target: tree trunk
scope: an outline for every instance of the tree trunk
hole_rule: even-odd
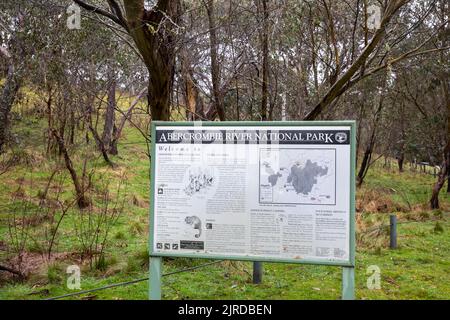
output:
[[[111,78],[111,82],[108,91],[108,98],[103,132],[102,139],[103,145],[107,152],[110,152],[111,146],[113,140],[113,136],[115,124],[115,120],[116,98],[116,80],[113,78]]]
[[[166,76],[161,76],[161,78],[157,79],[150,80],[149,84],[148,93],[148,103],[150,107],[151,116],[152,120],[157,120],[170,121],[170,94],[169,83],[172,80],[168,80]]]
[[[373,150],[375,139],[375,130],[373,130],[371,138],[369,143],[365,151],[361,164],[357,177],[357,187],[361,186],[363,182],[369,167]]]
[[[220,70],[218,60],[217,48],[218,44],[217,41],[215,17],[214,4],[214,0],[208,0],[206,4],[206,8],[208,17],[209,29],[210,49],[211,71],[212,83],[213,89],[214,105],[218,116],[221,121],[225,121],[225,112],[223,106],[223,99],[222,95],[220,91]]]
[[[364,103],[362,103],[361,102],[357,120],[356,140],[356,153],[355,166],[357,166],[359,162],[359,154],[361,138],[361,132],[362,120],[364,117],[365,112]]]
[[[91,132],[93,136],[97,146],[103,157],[105,161],[109,166],[114,168],[116,166],[115,165],[110,159],[108,155],[108,151],[103,141],[97,132],[92,126],[93,125],[89,125],[89,129]]]
[[[69,135],[69,145],[73,145],[75,140],[75,129],[76,125],[75,120],[75,115],[73,110],[70,111],[69,126],[69,130],[70,128]]]
[[[18,91],[20,87],[20,84],[12,64],[12,62],[8,68],[8,72],[7,76],[0,98],[0,154],[4,151],[4,147],[6,142],[8,138],[9,124],[9,120],[10,112],[15,100]]]
[[[399,171],[400,173],[404,171],[403,168],[404,159],[404,155],[403,152],[401,152],[397,159]]]
[[[186,113],[186,118],[188,121],[192,121],[200,119],[205,117],[204,110],[204,104],[202,98],[199,93],[196,82],[193,77],[193,72],[188,58],[186,50],[182,55],[181,69],[181,73],[183,80],[183,96],[185,105]],[[214,116],[216,113],[214,111]]]
[[[170,96],[173,82],[175,61],[175,30],[179,12],[179,0],[159,0],[152,11],[144,9],[144,1],[140,0],[129,0],[124,2],[124,6],[126,14],[126,23],[128,27],[128,31],[135,43],[142,57],[149,72],[148,101],[150,108],[152,120],[160,120],[169,121],[171,112],[170,103]]]
[[[118,148],[117,144],[119,135],[118,132],[118,130],[115,124],[113,126],[113,139],[111,140],[108,152],[112,155],[118,155]]]
[[[262,0],[263,13],[263,29],[261,38],[262,42],[262,88],[261,95],[262,93],[261,108],[261,120],[266,122],[268,115],[268,82],[268,52],[269,54],[268,45],[268,33],[269,14],[267,6],[267,0]]]
[[[450,157],[449,159],[450,153],[446,150],[450,150],[450,143],[448,143],[446,149],[445,158],[442,164],[440,173],[439,174],[438,179],[434,186],[433,186],[431,199],[430,200],[430,208],[433,209],[439,209],[440,206],[439,201],[439,195],[440,191],[444,184],[448,176],[448,169],[450,161]]]
[[[404,102],[401,102],[399,106],[399,113],[400,115],[397,121],[398,121],[400,128],[400,136],[401,140],[399,144],[399,147],[397,157],[397,161],[398,165],[399,173],[402,173],[404,171],[403,167],[405,155],[405,151],[406,135],[405,128],[406,124],[405,123],[405,119],[404,115],[406,114],[405,110],[405,106]],[[394,103],[394,108],[395,106],[395,101]]]
[[[447,164],[447,193],[449,193],[450,195],[450,161],[448,161]],[[450,151],[447,156],[448,158],[449,160],[450,158]]]
[[[386,83],[386,78],[383,84],[383,91],[378,94],[379,99],[373,122],[373,125],[368,146],[366,148],[363,159],[361,163],[360,169],[357,176],[357,187],[361,186],[363,182],[369,168],[371,159],[375,144],[376,138],[377,127],[381,117],[381,112],[383,108],[384,104],[384,91]]]
[[[70,174],[74,185],[77,198],[77,203],[79,208],[82,209],[88,207],[90,203],[89,199],[86,197],[78,176],[71,160],[65,145],[64,138],[60,136],[56,130],[52,128],[52,133],[56,140],[58,144],[59,148],[61,152],[64,157],[66,167]]]
[[[440,191],[444,184],[446,179],[448,179],[450,175],[450,169],[449,171],[450,165],[450,104],[447,104],[447,143],[443,151],[443,161],[441,166],[441,170],[439,174],[438,179],[434,186],[432,191],[432,195],[430,201],[430,205],[431,209],[439,209],[439,195]],[[447,193],[449,188],[447,187]]]
[[[50,85],[47,85],[47,89],[48,97],[46,102],[47,112],[47,123],[48,127],[47,134],[47,144],[46,151],[47,155],[49,155],[52,147],[53,141],[52,137],[51,128],[53,127],[52,110],[52,106],[53,96],[52,89]]]
[[[447,178],[449,185],[450,183],[450,130],[450,105],[448,88],[446,78],[442,78],[442,85],[443,93],[447,107],[447,142],[445,147],[443,151],[443,162],[441,166],[441,171],[435,184],[432,191],[432,195],[430,201],[430,205],[431,209],[439,209],[439,193],[444,184]],[[447,193],[450,191],[450,187],[448,184],[447,189]]]

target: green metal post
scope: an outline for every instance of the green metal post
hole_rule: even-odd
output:
[[[391,214],[390,217],[390,249],[396,249],[397,247],[397,221],[396,216],[395,214]]]
[[[355,280],[354,267],[343,267],[342,272],[342,300],[354,300],[355,298]]]
[[[162,267],[162,257],[150,257],[149,284],[149,299],[152,300],[161,300],[161,289]]]

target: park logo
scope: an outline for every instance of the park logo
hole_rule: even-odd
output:
[[[343,132],[337,132],[335,136],[335,140],[339,143],[343,143],[347,141],[347,133]]]

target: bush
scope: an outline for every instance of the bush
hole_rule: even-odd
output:
[[[444,232],[444,229],[442,225],[439,221],[437,221],[433,229],[434,233],[440,233]]]
[[[52,264],[48,266],[47,271],[47,278],[50,284],[51,283],[56,284],[61,283],[61,282],[63,279],[63,275],[65,274],[60,264]]]
[[[432,211],[433,216],[439,219],[442,219],[443,218],[443,214],[442,210],[438,209],[436,209]]]
[[[117,240],[125,240],[126,238],[125,234],[121,231],[119,231],[115,234],[114,238]]]
[[[147,248],[144,249],[139,251],[135,253],[132,257],[128,258],[127,265],[127,271],[130,272],[136,272],[150,268],[149,267],[149,260],[150,258],[149,253]]]

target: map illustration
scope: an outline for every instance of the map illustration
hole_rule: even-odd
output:
[[[335,204],[335,149],[281,148],[273,148],[271,149],[260,149],[259,178],[259,195],[261,203],[316,204]]]

